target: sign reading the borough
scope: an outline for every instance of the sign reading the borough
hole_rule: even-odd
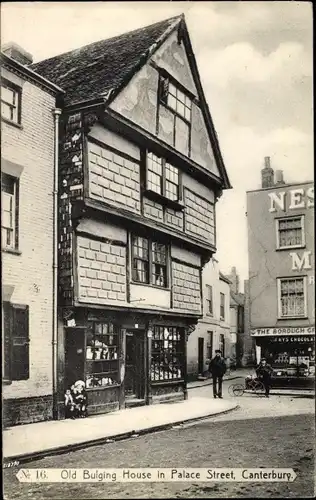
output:
[[[315,326],[309,326],[307,327],[292,327],[270,328],[260,328],[252,331],[251,336],[273,336],[280,335],[285,336],[302,335],[315,335]]]

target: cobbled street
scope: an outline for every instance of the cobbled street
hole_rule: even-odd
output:
[[[284,497],[308,498],[314,496],[314,399],[283,396],[272,396],[268,399],[250,395],[237,398],[240,408],[228,414],[221,415],[198,422],[176,427],[170,430],[73,452],[32,462],[25,466],[32,468],[60,467],[67,468],[95,468],[168,467],[172,468],[193,467],[197,468],[242,467],[274,467],[293,468],[298,476],[293,483],[172,483],[159,483],[41,484],[28,485],[19,483],[15,477],[17,469],[5,469],[4,474],[5,498],[8,500],[30,498],[37,500],[53,498],[64,499],[72,498],[83,499],[156,498],[227,498],[231,497],[250,498],[254,496],[263,498]],[[211,397],[211,385],[189,391],[191,395]],[[229,398],[227,391],[228,381],[224,385],[224,395]]]

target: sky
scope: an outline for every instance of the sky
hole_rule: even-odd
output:
[[[308,2],[248,1],[225,2],[187,2],[6,2],[1,4],[1,42],[15,41],[33,55],[34,62],[128,31],[184,13],[203,86],[218,136],[223,157],[233,189],[224,192],[216,207],[217,227],[217,258],[222,272],[228,273],[234,265],[242,280],[248,277],[246,208],[246,191],[260,187],[260,173],[265,156],[270,156],[274,170],[283,170],[286,183],[313,180],[312,37],[312,5]]]

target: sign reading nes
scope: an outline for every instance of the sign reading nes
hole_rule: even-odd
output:
[[[314,208],[314,187],[307,188],[309,189],[298,188],[291,190],[268,193],[270,200],[270,204],[269,213],[277,212],[277,208],[283,211],[310,208]],[[291,252],[290,256],[292,260],[292,271],[299,271],[312,269],[312,251],[303,251],[300,256],[297,252]],[[314,280],[310,280],[310,284],[314,284]]]
[[[309,208],[314,208],[314,187],[310,187],[306,191],[302,188],[299,188],[288,191],[273,192],[268,194],[270,201],[270,205],[269,212],[276,212],[277,208],[276,207],[277,205],[280,210],[286,211],[286,209],[291,210]],[[286,205],[286,201],[289,202],[288,207]]]

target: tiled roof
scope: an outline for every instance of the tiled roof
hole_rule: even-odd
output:
[[[147,57],[148,52],[161,38],[167,30],[181,21],[182,16],[178,16],[115,37],[90,44],[83,47],[31,65],[31,69],[62,88],[66,92],[65,99],[65,105],[72,105],[84,101],[101,97],[109,91],[117,89],[135,73],[143,59]]]

